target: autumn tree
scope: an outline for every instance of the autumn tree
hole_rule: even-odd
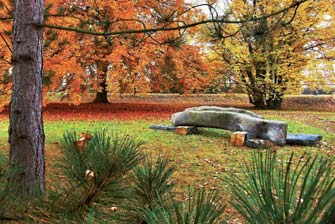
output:
[[[261,17],[278,10],[285,5],[296,4],[296,6],[275,16],[269,17],[265,17],[259,20],[245,23],[216,24],[211,26],[209,34],[212,46],[212,54],[211,58],[216,67],[220,67],[219,71],[227,74],[242,87],[249,97],[250,102],[259,108],[270,108],[275,109],[280,108],[283,97],[286,92],[294,87],[300,88],[304,73],[303,72],[309,62],[315,59],[314,55],[319,54],[320,56],[329,51],[329,48],[334,50],[332,43],[334,40],[334,22],[325,23],[327,16],[333,19],[333,14],[334,8],[331,1],[308,1],[303,4],[298,4],[294,1],[289,0],[285,1],[266,1],[260,0],[248,1],[232,0],[227,6],[226,17],[238,20],[244,20],[251,17]]]
[[[204,23],[223,22],[231,22],[216,18],[212,20],[207,20],[194,8],[182,1],[124,1],[120,2],[72,1],[60,1],[47,3],[45,12],[48,25],[53,25],[52,29],[45,28],[44,53],[45,70],[43,76],[44,95],[61,91],[65,92],[71,102],[78,104],[81,100],[83,93],[88,90],[97,90],[96,102],[107,102],[107,92],[116,93],[129,92],[133,93],[142,92],[169,92],[192,93],[204,88],[211,77],[206,63],[203,63],[203,56],[199,47],[184,40],[195,34],[198,28],[184,32],[189,28]],[[8,93],[10,89],[10,77],[4,75],[1,88],[3,93]],[[109,35],[110,33],[122,31],[131,31],[142,30],[141,32],[126,32],[121,35]],[[69,29],[59,30],[59,26],[63,27],[74,28],[76,32],[68,32]],[[7,50],[6,55],[10,55],[11,51]],[[165,32],[157,32],[161,29],[165,29]],[[4,13],[4,18],[11,17]],[[11,10],[3,10],[8,14]],[[5,99],[5,94],[2,94],[1,98]],[[251,18],[246,17],[245,22]],[[2,41],[3,47],[6,43]]]
[[[192,46],[188,44],[184,44],[180,45],[169,45],[161,47],[160,51],[156,52],[156,63],[153,67],[152,72],[149,74],[151,91],[153,92],[174,93],[185,94],[192,93],[196,93],[206,88],[206,84],[208,83],[208,76],[209,70],[203,59],[204,57],[197,48],[196,46]]]
[[[45,35],[51,40],[46,48],[45,54],[46,58],[45,66],[51,76],[51,84],[48,89],[56,90],[64,78],[68,76],[67,89],[73,102],[79,103],[83,91],[90,89],[97,90],[95,102],[108,103],[107,92],[118,93],[128,92],[132,93],[143,92],[166,92],[164,85],[155,85],[159,81],[164,81],[171,87],[167,89],[172,90],[171,85],[180,85],[179,92],[189,92],[199,88],[204,81],[202,77],[206,70],[205,66],[201,63],[202,57],[200,53],[200,49],[185,42],[186,30],[177,30],[162,32],[146,32],[116,36],[104,35],[88,35],[80,33],[70,33],[63,31],[48,30]],[[182,23],[188,23],[197,18],[195,9],[190,12],[183,14],[189,6],[182,1],[154,1],[98,1],[62,1],[50,8],[50,15],[61,14],[65,17],[50,17],[49,23],[57,25],[78,27],[83,30],[94,32],[106,33],[121,30],[145,30],[154,27],[162,27],[166,28],[178,26]],[[174,66],[169,66],[170,72],[162,74],[160,67],[168,66],[166,58],[172,58]],[[192,83],[193,87],[185,83]]]

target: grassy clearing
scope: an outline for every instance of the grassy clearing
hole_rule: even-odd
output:
[[[60,156],[60,140],[64,133],[68,131],[85,132],[92,132],[106,128],[108,132],[119,132],[126,133],[145,142],[141,149],[145,154],[154,156],[163,155],[168,158],[173,164],[177,165],[177,171],[174,175],[174,179],[179,192],[191,185],[211,189],[215,188],[221,190],[226,196],[227,186],[222,184],[222,180],[227,172],[239,173],[241,164],[244,160],[249,161],[252,156],[252,149],[243,147],[233,147],[229,145],[229,140],[231,132],[217,129],[203,129],[199,135],[182,136],[170,132],[153,130],[148,128],[150,124],[159,124],[170,125],[170,120],[137,120],[125,121],[121,120],[101,121],[45,121],[46,147],[46,158],[47,176],[53,173],[53,162]],[[325,143],[318,147],[297,147],[287,146],[274,148],[279,152],[279,156],[288,155],[294,152],[298,155],[302,155],[306,152],[310,154],[327,154],[334,155],[335,151],[335,133],[328,131],[326,126],[315,121],[322,121],[331,125],[335,117],[334,113],[316,113],[311,114],[305,113],[286,113],[274,111],[258,111],[257,113],[264,114],[266,119],[273,119],[287,121],[289,133],[305,133],[322,134]],[[8,152],[8,120],[0,121],[0,151]],[[235,213],[230,206],[226,210],[236,219],[236,211]],[[48,182],[52,179],[47,178]]]
[[[230,146],[229,143],[230,132],[216,129],[203,129],[199,135],[184,136],[165,131],[152,130],[147,127],[151,124],[162,124],[169,125],[169,120],[143,120],[125,121],[115,120],[113,121],[45,121],[46,147],[46,157],[48,168],[51,168],[52,161],[59,156],[59,141],[64,132],[70,131],[83,132],[91,132],[105,128],[110,132],[119,132],[126,133],[145,142],[142,149],[145,154],[150,154],[155,157],[159,155],[167,156],[173,163],[177,164],[178,168],[175,177],[178,183],[177,185],[185,187],[190,184],[195,184],[198,186],[206,186],[212,188],[223,187],[220,180],[226,171],[237,170],[242,160],[249,160],[252,150],[248,148],[239,148]],[[287,121],[289,124],[289,133],[311,133],[323,135],[325,141],[331,144],[335,143],[335,135],[312,125],[307,125],[290,119],[276,116],[274,112],[272,116],[266,116],[267,119],[278,119]],[[275,148],[282,154],[289,154],[293,151],[299,154],[304,152],[313,153],[329,153],[330,148],[314,147],[294,147],[286,146]],[[0,149],[6,151],[8,147],[7,139],[8,121],[0,121]]]

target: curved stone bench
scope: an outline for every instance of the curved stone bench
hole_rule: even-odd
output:
[[[245,131],[255,135],[257,137],[263,139],[269,140],[278,145],[285,145],[286,141],[287,133],[287,124],[286,122],[262,119],[262,117],[252,112],[246,110],[231,108],[212,107],[207,106],[201,107],[189,108],[182,112],[179,112],[172,115],[172,124],[175,126],[193,126],[200,127],[219,128],[234,131]]]
[[[202,106],[198,107],[194,107],[185,109],[185,111],[209,111],[226,112],[231,112],[248,115],[252,117],[263,119],[263,116],[257,114],[248,110],[235,108],[231,107],[223,108],[224,107],[212,106]]]

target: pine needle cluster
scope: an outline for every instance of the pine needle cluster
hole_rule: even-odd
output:
[[[335,179],[332,170],[333,160],[320,156],[314,156],[304,155],[296,158],[292,152],[290,157],[286,159],[278,158],[277,154],[270,151],[263,152],[259,151],[254,153],[253,158],[251,163],[245,163],[242,170],[243,175],[231,174],[227,175],[225,181],[231,186],[232,192],[232,199],[231,203],[235,208],[245,219],[249,223],[259,224],[276,223],[288,224],[291,223],[333,223],[335,215],[335,188],[334,183]]]
[[[145,157],[139,149],[144,142],[135,140],[128,135],[107,134],[106,130],[91,134],[83,133],[79,136],[74,132],[65,133],[61,142],[63,155],[57,165],[58,175],[55,181],[58,185],[49,190],[46,198],[38,202],[33,211],[29,216],[34,222],[47,223],[134,223],[138,224],[153,223],[163,223],[168,213],[168,223],[210,223],[216,223],[223,214],[223,208],[217,194],[208,193],[204,190],[190,190],[187,200],[175,200],[173,177],[176,167],[169,164],[169,159],[162,157],[157,158]]]

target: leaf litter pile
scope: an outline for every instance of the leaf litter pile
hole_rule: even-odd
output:
[[[204,100],[200,100],[197,104],[193,102],[189,103],[173,102],[168,103],[150,102],[120,102],[107,104],[87,103],[75,106],[64,103],[52,103],[47,105],[44,109],[43,116],[46,121],[69,120],[97,120],[95,121],[104,120],[102,121],[111,120],[130,120],[143,119],[147,120],[156,119],[170,119],[172,114],[176,112],[182,111],[187,108],[203,105],[206,105],[206,102],[200,102]],[[296,121],[300,122],[307,125],[313,125],[327,132],[331,132],[335,133],[335,112],[308,112],[299,110],[295,111],[277,110],[279,111],[268,111],[258,110],[254,112],[267,116],[274,116],[286,118],[291,118]],[[8,108],[7,108],[0,112],[0,119],[8,119]],[[222,103],[214,102],[216,103],[210,105],[226,107],[235,106],[233,103],[227,104],[226,102]],[[242,107],[246,109],[252,110],[251,106],[247,104],[242,104]],[[241,105],[235,105],[237,107],[241,107]]]
[[[73,106],[68,104],[60,103],[53,103],[47,105],[44,109],[43,115],[44,119],[49,121],[66,120],[112,120],[116,119],[123,120],[146,119],[144,120],[155,119],[170,119],[172,113],[178,112],[190,107],[202,105],[192,103],[188,104],[184,103],[180,104],[172,103],[174,104],[145,103],[121,103],[99,104],[88,103],[82,104],[78,106]],[[8,118],[8,109],[4,109],[0,114],[0,119],[4,119]],[[227,106],[222,104],[215,104],[218,106]]]

